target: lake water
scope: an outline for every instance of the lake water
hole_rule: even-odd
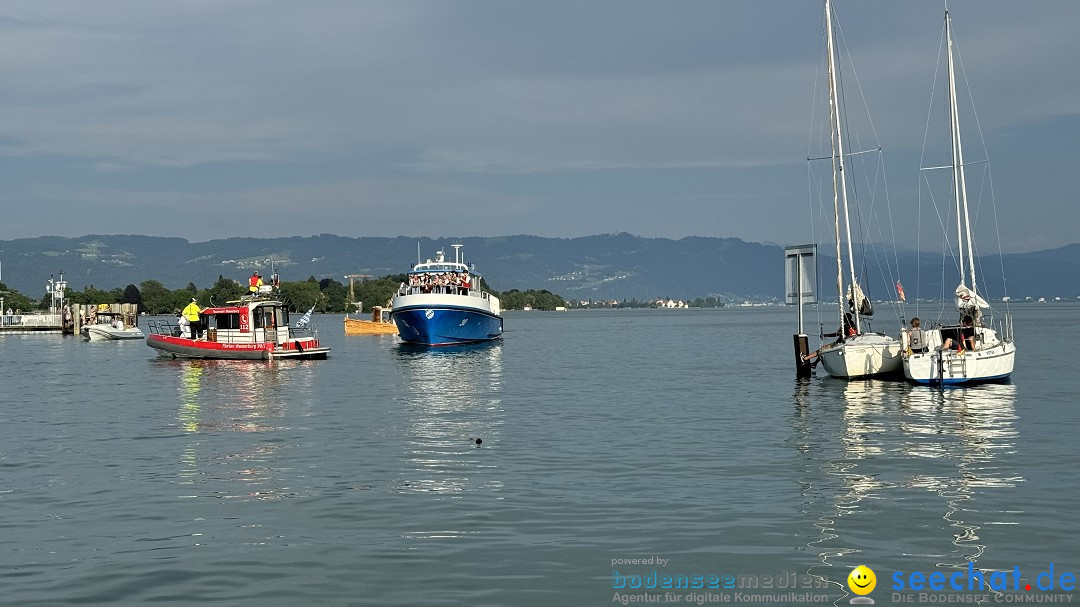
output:
[[[760,604],[848,604],[847,575],[861,563],[877,572],[876,604],[905,603],[891,588],[893,573],[926,572],[1021,571],[1020,590],[988,595],[985,604],[1053,593],[1023,590],[1053,563],[1057,593],[1062,572],[1080,572],[1075,532],[1080,518],[1078,359],[1069,354],[1080,337],[1080,305],[1014,305],[1019,352],[1012,384],[941,390],[883,381],[843,382],[823,376],[796,382],[791,342],[796,311],[782,308],[507,313],[503,343],[466,349],[406,350],[388,336],[343,337],[340,316],[317,317],[321,339],[334,349],[326,361],[176,361],[157,358],[143,342],[92,343],[58,336],[0,336],[3,381],[0,396],[0,594],[9,605],[128,604],[231,605],[613,605],[628,600],[662,602],[664,576],[703,577],[706,588],[668,590],[667,602],[736,602],[753,594]],[[769,598],[792,584],[811,596]]]

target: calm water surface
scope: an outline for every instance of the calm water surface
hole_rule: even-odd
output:
[[[663,574],[824,580],[821,604],[847,604],[846,577],[860,563],[878,572],[877,604],[889,604],[892,571],[1020,570],[1028,584],[1043,570],[1080,572],[1075,536],[1080,518],[1077,387],[1080,362],[1065,355],[1080,336],[1080,308],[1075,303],[1015,306],[1019,354],[1012,384],[938,390],[891,382],[794,381],[791,348],[796,313],[789,309],[508,313],[504,343],[467,349],[412,350],[385,336],[343,337],[339,316],[318,318],[321,337],[334,349],[327,361],[174,361],[159,359],[141,342],[94,343],[56,336],[0,336],[0,514],[0,583],[5,604],[356,605],[610,605],[620,576]],[[613,559],[666,558],[666,563],[613,564]]]

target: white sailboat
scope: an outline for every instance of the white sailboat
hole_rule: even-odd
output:
[[[1015,349],[1013,340],[1011,317],[1006,314],[1001,335],[987,324],[984,310],[990,310],[988,302],[978,294],[971,222],[968,206],[963,150],[961,141],[956,88],[956,69],[951,17],[946,9],[945,22],[947,49],[950,127],[952,154],[951,162],[953,194],[956,214],[960,283],[955,291],[955,303],[960,316],[959,324],[947,326],[938,326],[914,335],[913,331],[905,331],[901,337],[904,345],[903,366],[906,377],[920,384],[958,384],[1006,380],[1014,369]],[[926,344],[916,351],[911,345]]]
[[[831,4],[825,0],[825,13],[828,60],[829,112],[833,185],[834,231],[836,245],[838,306],[840,328],[837,341],[822,345],[817,354],[826,370],[834,378],[856,379],[895,374],[899,375],[901,364],[901,343],[896,339],[884,334],[863,331],[865,312],[872,313],[857,281],[852,247],[847,178],[845,171],[846,153],[843,126],[844,121],[837,79],[839,69]],[[847,277],[841,247],[841,242],[846,242]],[[843,223],[844,239],[841,235],[841,219]]]

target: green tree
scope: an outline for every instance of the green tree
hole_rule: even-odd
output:
[[[0,297],[4,298],[3,306],[5,314],[7,309],[11,309],[12,311],[19,310],[23,312],[38,308],[38,304],[18,291],[10,289],[6,284],[0,282]]]
[[[381,306],[385,307],[397,291],[401,283],[407,280],[406,274],[395,274],[363,282],[355,285],[356,300],[363,303],[363,311],[370,312],[374,306]]]
[[[324,294],[323,306],[326,308],[320,310],[321,312],[346,313],[347,288],[345,285],[331,278],[325,278],[319,282],[320,291]]]
[[[135,285],[129,284],[124,290],[119,300],[119,303],[126,304],[136,304],[139,312],[144,311],[145,307],[142,301],[141,293]]]
[[[170,292],[169,295],[170,308],[169,312],[180,311],[190,303],[193,297],[198,302],[198,291],[192,291],[186,287],[182,289]],[[205,306],[209,301],[199,302],[201,306]]]
[[[306,311],[319,303],[322,297],[317,281],[310,280],[302,282],[283,282],[280,287],[283,298],[292,311]]]
[[[123,289],[117,288],[107,291],[98,289],[91,284],[86,287],[81,291],[77,291],[69,290],[67,296],[70,303],[74,303],[86,305],[94,305],[104,303],[115,303],[119,302],[123,294]],[[48,307],[48,301],[46,301],[44,307]]]
[[[527,305],[540,310],[553,310],[557,307],[564,307],[568,304],[562,297],[545,290],[528,290],[523,292],[516,289],[511,290],[498,295],[502,309],[521,310]]]
[[[140,292],[144,309],[147,313],[156,315],[165,314],[172,312],[174,305],[170,291],[165,288],[163,284],[155,280],[148,280],[140,283]]]
[[[247,292],[246,289],[233,279],[228,279],[219,274],[218,279],[206,294],[206,299],[208,303],[212,301],[214,305],[224,305],[226,302],[239,300],[241,296]]]

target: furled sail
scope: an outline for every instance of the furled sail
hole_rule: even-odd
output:
[[[871,302],[864,294],[860,286],[856,283],[852,283],[848,289],[848,303],[852,310],[858,309],[859,316],[872,316],[874,312]]]
[[[970,289],[961,283],[957,288],[955,292],[956,298],[956,306],[959,311],[972,311],[978,308],[986,309],[990,307],[989,303]]]

